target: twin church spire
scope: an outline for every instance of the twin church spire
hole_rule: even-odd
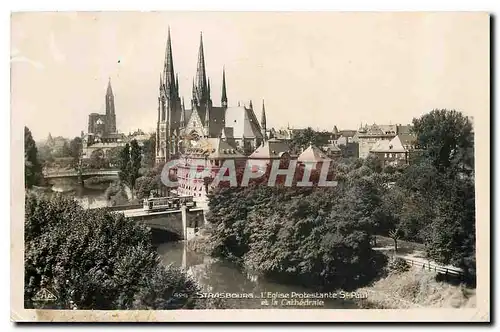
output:
[[[206,74],[206,69],[204,56],[203,37],[201,32],[200,34],[200,40],[196,76],[193,81],[192,94],[192,102],[199,106],[209,104],[211,104],[210,91],[210,80]],[[160,89],[164,89],[164,92],[167,98],[171,97],[178,98],[179,96],[179,87],[178,74],[174,73],[173,55],[171,41],[170,28],[168,28],[168,33],[164,64],[163,77],[160,75],[161,84],[160,85]],[[225,77],[225,72],[223,68],[223,78],[221,103],[223,107],[227,107],[227,97]]]
[[[225,124],[225,118],[228,104],[225,68],[222,69],[221,107],[213,107],[211,97],[211,83],[209,77],[207,77],[203,42],[203,36],[200,32],[199,52],[198,52],[196,74],[193,78],[192,87],[191,110],[186,110],[184,102],[180,97],[179,88],[179,78],[174,68],[171,33],[169,27],[163,69],[160,73],[160,81],[158,103],[158,119],[156,133],[156,155],[157,161],[165,161],[173,155],[177,155],[181,151],[185,137],[217,137]],[[255,121],[257,117],[253,114],[248,116],[248,122],[244,127],[250,129],[253,133],[257,133],[256,127],[249,122]],[[262,137],[265,141],[265,112],[262,121],[264,128]],[[254,112],[251,104],[250,109],[238,110],[245,112]],[[255,134],[256,138],[261,135]]]
[[[163,83],[165,88],[165,92],[167,96],[178,96],[178,82],[175,75],[173,61],[173,55],[171,43],[170,28],[168,28],[167,46],[166,47],[164,64],[163,77],[164,81]]]

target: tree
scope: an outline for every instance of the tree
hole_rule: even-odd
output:
[[[463,170],[464,169],[472,169],[474,165],[474,151],[473,153],[474,143],[472,125],[469,119],[461,113],[454,110],[449,111],[445,109],[439,110],[435,109],[429,113],[417,119],[413,119],[413,129],[417,136],[417,141],[419,146],[425,149],[425,154],[432,162],[435,167],[441,172],[446,172],[451,168]]]
[[[290,145],[292,149],[297,150],[305,149],[311,144],[319,148],[320,148],[328,144],[328,134],[315,131],[310,127],[309,127],[304,130],[298,131],[294,134],[291,140]]]
[[[324,188],[289,188],[281,186],[273,187],[254,185],[244,188],[218,188],[211,194],[209,204],[210,212],[206,220],[212,225],[210,240],[213,255],[233,259],[247,267],[276,280],[298,284],[324,290],[340,288],[347,289],[354,289],[371,281],[378,274],[385,263],[383,256],[371,249],[369,234],[360,227],[341,217],[337,218],[330,213],[341,200],[342,190],[336,187]]]
[[[151,168],[154,167],[155,163],[156,153],[156,135],[152,134],[149,139],[144,142],[143,149],[142,147],[144,157],[142,161],[143,167],[147,168]]]
[[[133,188],[134,188],[136,180],[139,176],[139,172],[141,165],[141,160],[142,156],[141,153],[141,149],[138,144],[138,143],[135,139],[131,141],[130,146],[130,159],[129,164],[130,162],[129,173],[129,183],[132,189]]]
[[[116,167],[120,165],[121,151],[122,153],[123,148],[121,147],[113,147],[107,151],[106,158],[111,167]]]
[[[38,149],[38,156],[39,160],[42,165],[50,165],[54,160],[53,156],[52,155],[52,151],[50,147],[46,144],[42,144],[37,147]]]
[[[80,137],[76,137],[70,141],[69,146],[69,155],[74,158],[75,163],[76,165],[79,161],[82,151],[83,147],[83,143],[81,138]]]
[[[145,175],[138,178],[137,179],[135,183],[135,190],[137,198],[141,199],[149,197],[152,192],[154,193],[158,188],[158,180],[159,180],[156,175],[152,176]]]
[[[373,171],[377,173],[380,173],[382,170],[383,165],[382,164],[381,160],[375,156],[374,156],[370,154],[364,161],[364,165],[368,167]]]
[[[36,144],[28,127],[24,127],[24,143],[25,165],[25,187],[30,188],[34,185],[38,185],[43,178],[41,165],[38,159],[38,152]]]
[[[130,147],[129,143],[126,143],[125,147],[121,150],[120,156],[120,160],[119,164],[120,170],[119,177],[122,181],[127,182],[128,182],[130,170]]]
[[[120,171],[119,176],[122,181],[129,185],[132,190],[134,189],[136,180],[139,176],[139,171],[141,167],[141,149],[135,139],[131,141],[130,146],[128,142],[120,153],[120,163],[119,161]]]
[[[342,227],[366,232],[375,242],[376,238],[375,235],[380,231],[383,218],[383,209],[380,191],[380,188],[374,180],[374,178],[369,176],[363,176],[363,177],[351,180],[347,182],[345,191],[337,204],[332,211],[332,218]]]
[[[106,163],[104,156],[104,153],[102,149],[97,149],[93,151],[92,152],[90,158],[90,166],[91,168],[100,169],[105,167]]]
[[[401,234],[398,228],[391,230],[388,234],[391,239],[393,239],[394,243],[394,252],[397,252],[398,248],[398,242],[396,242],[400,239],[401,235]]]
[[[67,140],[65,140],[61,149],[61,157],[74,157],[72,149],[71,150],[70,143],[69,144]]]
[[[26,197],[25,228],[25,284],[24,295],[26,308],[33,308],[38,305],[31,300],[42,288],[47,288],[57,294],[56,309],[69,309],[74,308],[92,310],[133,309],[188,309],[197,307],[197,300],[193,297],[199,289],[195,282],[183,272],[170,266],[163,267],[150,239],[151,233],[146,227],[130,221],[121,214],[110,213],[103,209],[95,210],[85,210],[73,200],[59,196],[50,199],[29,193]],[[174,292],[181,293],[187,297],[173,297]]]

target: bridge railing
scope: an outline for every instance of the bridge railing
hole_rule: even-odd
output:
[[[432,271],[438,274],[442,274],[448,276],[452,276],[460,278],[464,278],[464,274],[462,270],[457,268],[441,266],[434,263],[428,262],[424,262],[419,260],[415,260],[407,257],[401,256],[392,256],[391,259],[393,260],[399,258],[404,260],[411,266],[422,268],[422,270]]]
[[[110,175],[118,173],[121,170],[117,169],[86,169],[81,172],[82,175]],[[74,169],[69,169],[71,170],[64,170],[50,171],[44,170],[43,173],[44,176],[75,176],[81,173]]]
[[[131,205],[121,205],[106,207],[107,210],[112,211],[121,211],[138,209],[143,208],[143,204],[133,204]]]

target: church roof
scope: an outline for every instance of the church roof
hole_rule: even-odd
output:
[[[238,138],[262,138],[262,134],[260,130],[260,126],[255,114],[252,109],[248,109],[244,107],[230,107],[226,109],[225,116],[225,126],[228,127],[233,128],[233,137]]]
[[[276,139],[270,139],[262,145],[257,148],[249,157],[251,159],[272,159],[279,158],[284,151],[290,153],[290,148],[286,142]]]
[[[356,134],[356,130],[340,130],[339,132],[342,136],[347,137],[352,137]]]
[[[306,149],[298,156],[297,160],[303,162],[315,162],[326,161],[330,160],[320,149],[315,146],[311,145]]]
[[[212,107],[209,112],[210,112],[209,117],[210,117],[209,132],[210,130],[209,135],[212,137],[218,137],[225,125],[225,119],[224,108],[222,107]],[[205,118],[206,112],[202,112],[201,118],[203,122],[204,124],[205,122]]]
[[[242,154],[237,151],[236,148],[231,145],[227,142],[222,139],[218,138],[206,138],[197,142],[196,146],[190,148],[186,151],[186,155],[197,157],[204,157],[206,156],[210,159],[225,159],[246,158]]]

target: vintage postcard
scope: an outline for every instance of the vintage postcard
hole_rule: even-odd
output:
[[[191,322],[275,321],[334,322],[379,321],[490,321],[490,16],[481,12],[377,12],[18,12],[11,15],[11,116],[12,122],[11,319],[17,322],[35,321],[94,322],[130,321]]]

